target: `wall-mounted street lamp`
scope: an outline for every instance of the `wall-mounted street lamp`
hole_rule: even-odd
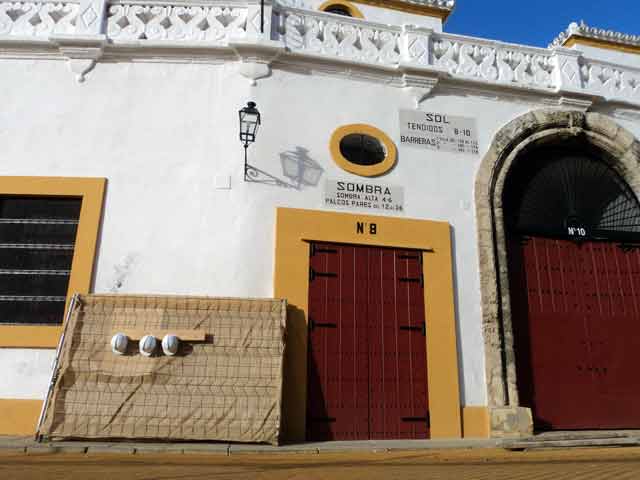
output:
[[[249,145],[255,141],[256,135],[261,122],[261,116],[259,111],[257,110],[255,102],[249,101],[247,106],[239,110],[239,116],[240,140],[243,144],[244,148],[244,177],[246,182],[247,180],[249,167],[247,161],[247,150]]]

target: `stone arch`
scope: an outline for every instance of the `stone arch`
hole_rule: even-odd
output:
[[[559,143],[570,138],[578,138],[603,152],[606,161],[625,180],[636,196],[640,197],[640,142],[628,131],[606,116],[596,113],[585,113],[577,111],[537,110],[516,118],[501,129],[495,136],[492,144],[481,164],[476,178],[475,192],[479,253],[479,267],[481,280],[482,324],[484,338],[487,393],[492,435],[530,433],[532,426],[530,412],[519,407],[513,341],[507,260],[502,200],[505,181],[511,168],[525,150],[546,144]]]

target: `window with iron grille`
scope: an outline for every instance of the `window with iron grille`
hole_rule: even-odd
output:
[[[580,240],[609,240],[639,242],[640,238],[640,202],[629,186],[611,166],[601,153],[568,142],[564,148],[552,146],[533,150],[524,156],[513,169],[506,183],[503,202],[507,227],[512,233],[553,238],[570,238]]]
[[[0,324],[62,324],[82,200],[76,197],[20,196],[0,196]]]

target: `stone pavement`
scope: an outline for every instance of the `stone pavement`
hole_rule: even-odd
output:
[[[292,451],[228,454],[223,451],[204,450],[187,455],[170,451],[164,452],[138,450],[135,454],[115,450],[111,453],[55,453],[44,450],[12,451],[8,449],[0,450],[0,478],[4,480],[58,479],[73,480],[129,479],[140,480],[178,479],[182,480],[225,479],[241,480],[284,479],[296,480],[337,479],[353,480],[412,479],[534,480],[551,479],[629,480],[640,479],[640,448],[589,448],[556,450],[516,451],[482,448],[447,450],[384,451],[375,452],[367,451],[300,453]]]
[[[0,436],[0,452],[7,451],[27,453],[126,453],[133,454],[141,452],[150,453],[165,453],[170,452],[175,454],[206,453],[229,455],[254,453],[259,454],[299,453],[316,454],[322,453],[359,452],[410,451],[416,450],[489,448],[500,446],[500,440],[484,439],[442,440],[402,440],[311,442],[278,446],[255,444],[243,444],[222,442],[218,443],[176,443],[76,441],[37,442],[31,437],[18,437]]]
[[[389,452],[456,449],[499,448],[518,451],[540,449],[582,447],[640,447],[640,431],[618,431],[549,432],[526,438],[504,439],[411,440],[396,440],[313,442],[276,446],[255,444],[217,443],[102,442],[98,441],[78,441],[36,442],[33,437],[20,437],[0,436],[0,452],[28,453],[90,453],[94,454],[111,453],[133,454],[140,453],[170,453],[175,454],[206,453],[228,455],[241,454],[271,454],[294,453],[319,454],[324,453],[375,452]]]

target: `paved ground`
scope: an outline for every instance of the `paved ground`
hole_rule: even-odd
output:
[[[614,448],[610,449],[576,449],[512,452],[500,449],[444,450],[323,453],[318,454],[285,452],[279,453],[266,452],[229,455],[223,452],[204,451],[200,453],[180,454],[139,451],[135,454],[125,453],[52,453],[48,451],[0,451],[0,479],[76,479],[89,480],[112,479],[184,480],[225,479],[298,479],[302,480],[331,479],[363,479],[367,480],[390,479],[478,479],[496,480],[555,479],[615,480],[640,479],[640,448]]]

